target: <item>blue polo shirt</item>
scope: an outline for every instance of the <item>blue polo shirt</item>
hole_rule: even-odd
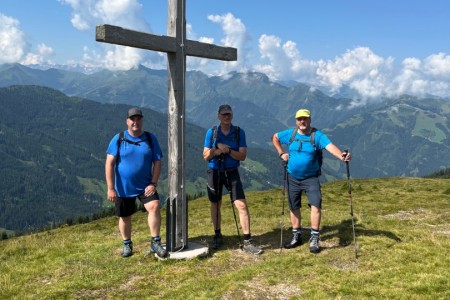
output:
[[[239,148],[247,147],[246,142],[246,138],[244,129],[239,128],[239,143],[236,135],[236,126],[232,125],[231,124],[230,131],[226,136],[222,131],[220,125],[217,128],[217,134],[215,143],[213,140],[213,128],[211,128],[207,131],[204,142],[204,147],[211,148],[215,148],[217,144],[221,143],[228,145],[231,149],[235,151],[239,151]],[[216,170],[224,170],[229,169],[236,168],[240,166],[240,161],[234,159],[228,154],[224,156],[224,161],[222,162],[219,157],[215,157],[209,161],[208,168]]]
[[[118,197],[135,197],[143,193],[145,189],[152,181],[152,172],[154,162],[162,159],[162,152],[156,136],[150,133],[152,141],[152,147],[146,142],[147,138],[145,131],[140,137],[132,137],[127,130],[124,133],[124,138],[139,144],[134,144],[124,141],[121,142],[120,149],[120,154],[118,157],[118,144],[119,134],[116,134],[111,141],[106,153],[116,157],[115,176],[115,187]]]

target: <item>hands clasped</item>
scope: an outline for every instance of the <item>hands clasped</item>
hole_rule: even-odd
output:
[[[218,143],[217,146],[217,148],[221,150],[222,154],[230,154],[231,150],[229,146],[225,144],[221,143]]]

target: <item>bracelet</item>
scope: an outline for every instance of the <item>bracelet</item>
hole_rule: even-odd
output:
[[[280,159],[282,156],[283,154],[284,156],[285,152],[283,152],[279,155]]]
[[[150,185],[152,185],[156,188],[158,184],[153,182],[151,182]]]

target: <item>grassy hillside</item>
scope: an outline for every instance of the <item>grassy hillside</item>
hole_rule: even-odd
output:
[[[224,205],[224,221],[225,247],[204,258],[182,261],[160,261],[152,256],[145,257],[144,253],[148,246],[146,214],[139,212],[134,217],[134,239],[136,254],[127,259],[120,257],[120,240],[116,218],[112,217],[85,224],[53,230],[6,240],[0,242],[0,299],[247,299],[450,299],[449,283],[450,213],[450,198],[449,181],[445,179],[386,178],[352,181],[359,259],[355,259],[351,226],[350,209],[345,180],[324,184],[324,210],[322,226],[322,253],[315,255],[310,253],[307,244],[295,249],[279,251],[282,196],[280,190],[247,193],[252,217],[252,229],[255,241],[265,249],[265,253],[257,257],[248,255],[237,249],[238,240],[230,205]],[[200,198],[189,203],[189,229],[190,241],[206,244],[211,240],[208,200]],[[286,210],[285,221],[285,241],[289,234]],[[304,219],[303,226],[309,226],[308,218]],[[306,231],[303,238],[308,239],[309,235]]]

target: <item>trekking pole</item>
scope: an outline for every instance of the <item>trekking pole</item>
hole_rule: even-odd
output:
[[[347,178],[348,184],[348,192],[350,203],[350,213],[352,220],[352,226],[354,242],[354,247],[355,257],[357,260],[357,244],[355,230],[354,218],[352,200],[352,196],[350,178],[350,174],[349,163],[347,160],[346,163]],[[344,158],[348,155],[348,150],[344,150],[343,154]]]
[[[216,230],[220,228],[219,223],[219,199],[221,199],[221,194],[219,195],[220,188],[221,182],[220,174],[221,170],[220,170],[223,165],[223,156],[222,156],[220,157],[219,158],[219,169],[217,172],[217,190],[215,186],[214,188],[216,189],[215,193],[216,199],[216,226],[214,229]]]
[[[239,248],[242,249],[243,247],[241,240],[239,228],[237,221],[235,210],[233,203],[232,196],[232,187],[229,181],[228,175],[226,170],[224,170],[226,181],[228,191],[229,189],[230,197],[230,201],[233,212],[238,237],[239,241]]]
[[[284,170],[283,186],[282,191],[282,196],[283,194],[282,201],[281,219],[280,228],[281,233],[280,238],[280,253],[282,252],[283,246],[283,239],[284,219],[284,209],[286,197],[286,192],[287,172],[287,162],[283,160],[282,162]]]

